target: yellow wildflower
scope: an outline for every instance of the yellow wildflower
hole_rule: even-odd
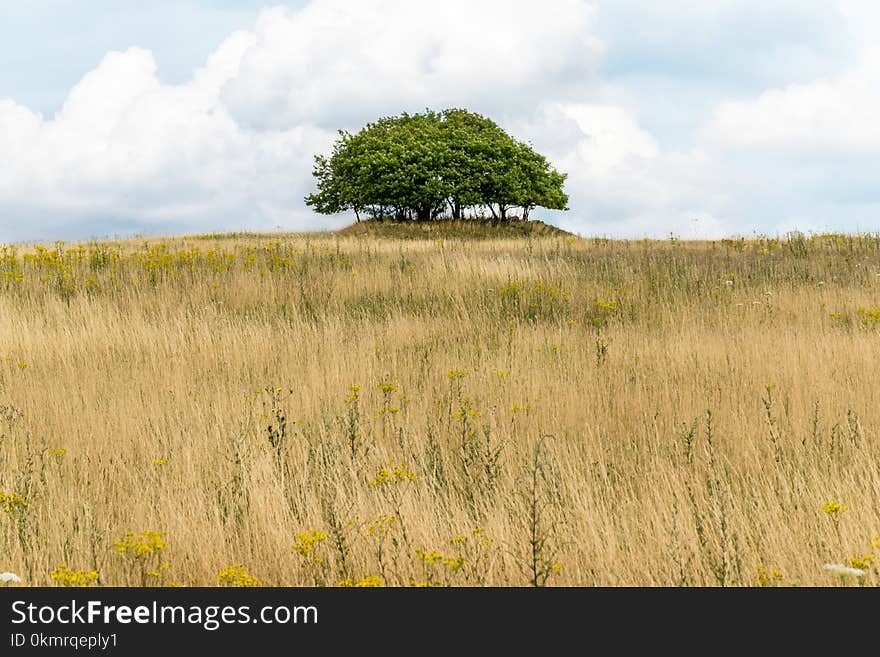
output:
[[[164,537],[165,533],[150,530],[146,530],[137,535],[132,532],[126,533],[124,537],[113,544],[113,548],[119,553],[129,555],[136,559],[143,559],[151,555],[160,553],[165,548],[167,544]]]
[[[876,556],[872,554],[868,554],[861,557],[853,557],[848,560],[849,566],[856,569],[866,571],[871,569],[876,560]]]
[[[367,531],[370,536],[384,536],[390,533],[397,522],[397,518],[395,516],[383,515],[367,525]]]
[[[444,558],[440,552],[433,550],[429,552],[422,549],[417,549],[416,552],[417,558],[424,563],[429,564],[429,565],[442,562]]]
[[[779,570],[775,569],[768,569],[763,566],[756,567],[756,577],[755,586],[760,587],[771,587],[778,586],[784,577],[783,573]]]
[[[338,587],[353,587],[362,588],[381,587],[383,586],[383,582],[380,576],[376,575],[369,575],[356,582],[351,578],[348,578],[339,582]]]
[[[318,545],[327,540],[328,536],[325,532],[318,530],[311,529],[296,534],[296,542],[293,544],[292,549],[311,561],[316,564],[322,564],[325,560],[316,554],[316,549]]]
[[[6,513],[11,513],[23,511],[29,504],[15,491],[7,493],[0,491],[0,508]]]
[[[455,557],[451,557],[447,558],[442,561],[442,565],[447,568],[452,572],[456,572],[462,568],[465,564],[465,559],[463,555],[459,555]]]
[[[229,565],[218,574],[218,585],[230,587],[257,587],[262,585],[261,581],[248,573],[243,565]]]
[[[398,390],[397,384],[390,382],[384,382],[377,385],[378,389],[385,395],[389,395],[394,392]]]
[[[403,464],[397,465],[388,464],[378,471],[374,479],[368,482],[371,487],[380,487],[401,484],[407,482],[413,482],[417,480],[417,475]]]
[[[99,585],[100,576],[97,570],[88,571],[84,570],[72,571],[66,564],[62,564],[50,572],[51,579],[64,587],[86,587]]]
[[[848,507],[840,503],[834,501],[830,501],[823,504],[822,511],[829,516],[836,527],[839,525],[840,519],[840,515],[848,510]]]

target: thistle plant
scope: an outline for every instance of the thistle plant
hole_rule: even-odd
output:
[[[529,585],[536,587],[546,586],[549,579],[563,570],[559,560],[563,547],[563,522],[561,481],[547,443],[553,436],[544,435],[533,448],[531,458],[521,478],[523,488],[521,494],[523,504],[522,515],[525,521],[527,534],[525,554],[520,556],[520,564],[526,573]]]
[[[363,441],[360,430],[360,386],[351,384],[348,388],[348,394],[345,398],[346,407],[345,430],[346,441],[350,452],[351,458],[355,460],[363,445]]]

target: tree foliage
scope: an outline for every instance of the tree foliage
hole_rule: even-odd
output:
[[[520,208],[524,219],[534,207],[567,210],[568,197],[562,189],[566,176],[552,168],[547,160],[528,145],[515,140],[490,119],[462,109],[450,109],[442,112],[429,111],[383,118],[366,126],[357,134],[341,131],[330,156],[316,155],[313,174],[317,181],[317,191],[306,197],[305,203],[324,215],[353,210],[360,217],[430,220],[446,214],[456,219],[464,218],[470,209],[472,216],[482,216],[486,209],[496,219],[507,220],[512,210]]]

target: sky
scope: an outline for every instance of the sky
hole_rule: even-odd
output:
[[[381,115],[461,106],[491,117],[518,139],[529,142],[567,176],[568,212],[538,211],[532,215],[586,236],[707,238],[802,231],[880,232],[880,47],[874,37],[880,25],[880,5],[872,0],[551,0],[540,3],[514,0],[305,0],[268,4],[255,0],[31,0],[3,0],[0,18],[0,242],[243,230],[306,230],[339,228],[352,217],[315,215],[302,201],[313,189],[313,155],[328,152],[339,129],[355,130]]]

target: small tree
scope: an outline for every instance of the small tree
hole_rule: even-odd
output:
[[[330,156],[316,155],[313,174],[317,180],[317,191],[305,198],[306,203],[320,213],[329,214],[353,210],[359,220],[364,211],[374,218],[386,218],[428,220],[437,218],[447,210],[454,219],[462,219],[466,208],[487,207],[495,218],[506,221],[512,208],[521,207],[524,219],[535,206],[566,210],[568,198],[563,189],[565,175],[555,171],[546,159],[527,145],[516,141],[489,119],[462,109],[451,109],[440,113],[432,112],[383,118],[366,126],[356,135],[341,131]]]
[[[444,112],[441,132],[443,160],[442,176],[446,186],[447,202],[452,218],[461,219],[466,208],[484,204],[485,183],[493,166],[493,160],[498,154],[497,147],[493,149],[493,143],[498,140],[500,130],[494,122],[479,115],[460,109],[452,109]]]

